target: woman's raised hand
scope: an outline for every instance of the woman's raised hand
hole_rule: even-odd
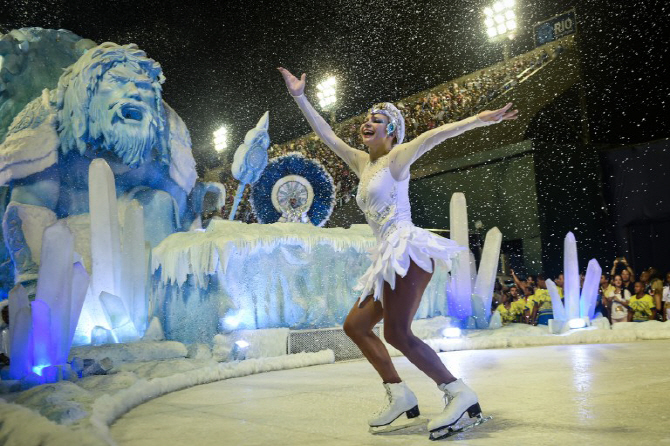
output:
[[[495,110],[486,110],[481,112],[477,115],[480,120],[486,122],[499,122],[503,120],[510,120],[517,119],[518,110],[508,111],[512,107],[512,103],[508,103],[507,105],[502,108]]]
[[[278,69],[282,75],[286,84],[287,88],[292,96],[299,96],[304,93],[306,76],[304,72],[299,80],[287,70],[282,67],[278,67]]]

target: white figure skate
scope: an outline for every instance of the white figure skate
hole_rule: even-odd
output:
[[[430,440],[439,440],[470,429],[493,418],[491,417],[482,417],[481,410],[477,396],[474,391],[460,379],[451,383],[438,386],[438,388],[444,392],[445,396],[446,406],[441,415],[431,420],[427,427],[430,432]],[[463,416],[467,411],[469,418],[476,418],[475,422],[458,426],[456,424]]]
[[[376,434],[389,432],[420,424],[426,423],[426,420],[419,418],[420,414],[416,397],[404,382],[399,383],[384,383],[386,394],[386,400],[384,404],[374,415],[369,421],[370,432]],[[405,414],[410,422],[402,423],[392,423],[403,414]]]

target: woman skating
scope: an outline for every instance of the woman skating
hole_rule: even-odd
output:
[[[387,342],[399,350],[415,365],[436,383],[448,402],[442,414],[431,421],[427,428],[432,432],[441,430],[454,424],[467,411],[472,418],[481,412],[476,394],[460,380],[451,374],[434,351],[411,332],[411,323],[418,308],[424,291],[432,275],[435,261],[445,262],[449,267],[452,256],[461,248],[454,242],[412,225],[408,191],[411,164],[422,155],[445,140],[474,128],[516,118],[516,111],[509,111],[512,103],[496,111],[485,111],[461,121],[444,125],[423,133],[409,143],[402,144],[405,131],[404,120],[400,112],[392,103],[375,104],[360,127],[360,135],[369,153],[350,147],[337,136],[304,96],[305,73],[298,79],[285,69],[279,68],[288,89],[316,134],[332,150],[343,159],[360,180],[356,199],[378,241],[371,255],[372,263],[357,285],[362,294],[349,313],[344,324],[344,331],[356,344],[381,377],[388,396],[386,403],[368,422],[371,427],[386,426],[405,413],[409,419],[419,415],[418,403],[414,394],[400,378],[383,343],[371,330],[377,323],[384,319],[384,336]]]

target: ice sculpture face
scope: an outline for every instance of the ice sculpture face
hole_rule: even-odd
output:
[[[88,120],[90,136],[93,140],[101,141],[101,149],[116,153],[127,165],[133,166],[145,161],[158,140],[158,129],[160,125],[160,118],[156,105],[156,92],[152,87],[152,82],[148,75],[136,66],[118,65],[106,72],[98,84],[96,93],[91,99],[89,120]]]
[[[92,155],[101,151],[109,151],[115,154],[132,169],[143,163],[154,148],[160,161],[169,163],[166,116],[162,101],[161,83],[165,80],[160,65],[151,59],[134,45],[121,46],[111,43],[104,43],[86,53],[66,71],[59,81],[57,108],[62,152],[66,154],[72,149],[84,154],[92,148]]]

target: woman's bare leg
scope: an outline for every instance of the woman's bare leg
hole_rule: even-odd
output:
[[[384,303],[383,307],[384,329],[384,336],[387,342],[399,350],[416,366],[439,385],[457,380],[448,370],[435,351],[412,333],[411,328],[411,323],[420,304],[423,293],[432,275],[421,268],[412,261],[405,277],[396,276],[395,290],[392,290],[388,283],[384,282]]]
[[[372,331],[373,327],[382,319],[383,313],[381,302],[374,300],[372,296],[368,296],[359,307],[359,303],[357,301],[350,311],[346,319],[343,327],[346,334],[354,341],[368,361],[370,362],[385,383],[399,383],[401,380],[382,341]]]

